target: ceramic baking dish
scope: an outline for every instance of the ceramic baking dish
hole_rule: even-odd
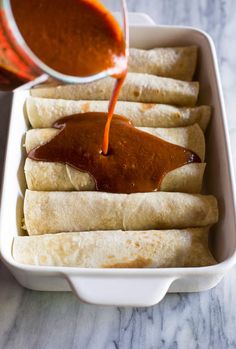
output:
[[[22,208],[25,183],[23,168],[25,156],[22,146],[24,142],[24,134],[28,127],[24,112],[24,102],[28,92],[16,92],[13,99],[6,157],[1,209],[0,236],[1,258],[21,285],[34,290],[49,291],[74,291],[80,299],[90,303],[129,306],[148,306],[158,303],[167,292],[197,292],[209,289],[217,284],[236,261],[235,209],[233,175],[229,145],[229,140],[223,98],[214,46],[210,37],[205,33],[196,29],[187,27],[153,26],[139,26],[130,27],[131,46],[146,49],[158,46],[199,45],[199,57],[198,68],[195,78],[200,81],[200,96],[199,103],[209,104],[213,106],[213,116],[206,134],[207,148],[207,170],[205,176],[205,192],[213,194],[217,197],[219,203],[220,217],[219,223],[213,227],[210,242],[212,251],[219,263],[215,266],[195,268],[145,269],[87,269],[63,267],[41,267],[22,265],[15,262],[12,257],[11,253],[13,237],[21,233]]]

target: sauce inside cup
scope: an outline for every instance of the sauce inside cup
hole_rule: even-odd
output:
[[[111,75],[115,75],[118,77],[123,74],[127,67],[126,48],[124,37],[121,28],[111,13],[98,0],[59,0],[55,1],[41,0],[11,0],[11,9],[18,28],[24,40],[29,48],[41,61],[52,69],[63,74],[71,76],[85,77],[97,74],[106,71]]]

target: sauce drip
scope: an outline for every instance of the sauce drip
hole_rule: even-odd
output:
[[[108,109],[108,111],[107,120],[105,125],[103,138],[102,151],[103,155],[107,155],[108,153],[109,141],[110,129],[111,123],[115,108],[116,103],[118,99],[119,93],[120,91],[126,76],[126,74],[125,74],[120,78],[118,78],[115,84],[109,104]]]
[[[53,127],[61,130],[56,136],[47,143],[32,150],[29,154],[29,158],[37,161],[56,162],[67,164],[81,171],[89,173],[93,178],[95,182],[97,190],[101,191],[118,193],[150,192],[160,189],[162,178],[170,171],[189,163],[196,162],[201,162],[200,158],[193,152],[184,148],[167,142],[157,137],[136,129],[127,118],[118,115],[114,115],[110,130],[110,143],[108,156],[102,155],[101,142],[103,135],[103,131],[106,121],[106,114],[102,113],[82,113],[63,118],[54,123]]]

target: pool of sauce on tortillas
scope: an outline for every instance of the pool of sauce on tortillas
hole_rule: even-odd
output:
[[[165,141],[155,136],[139,130],[133,126],[127,118],[115,114],[111,125],[109,151],[108,156],[102,155],[102,146],[103,130],[106,122],[106,118],[103,113],[90,112],[78,114],[63,118],[54,123],[53,127],[61,130],[58,134],[47,143],[32,150],[28,155],[30,159],[38,161],[55,162],[67,164],[78,170],[86,172],[91,175],[95,182],[97,190],[106,192],[119,193],[149,192],[159,190],[164,176],[169,172],[186,164],[194,162],[201,162],[200,158],[193,152],[180,146]]]

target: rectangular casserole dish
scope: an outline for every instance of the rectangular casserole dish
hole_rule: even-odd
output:
[[[139,26],[130,26],[131,47],[142,48],[146,49],[158,46],[166,46],[197,45],[199,49],[198,67],[195,79],[200,81],[200,94],[199,103],[213,105],[213,116],[206,134],[207,170],[205,176],[205,192],[216,195],[219,203],[220,219],[218,224],[213,227],[210,240],[211,250],[219,263],[215,266],[195,268],[125,269],[87,269],[63,267],[39,267],[19,264],[14,261],[11,253],[13,237],[21,233],[23,200],[25,188],[25,181],[23,168],[25,155],[23,150],[24,136],[28,126],[25,115],[24,102],[28,92],[16,91],[13,98],[5,165],[1,206],[0,239],[1,256],[3,261],[21,285],[34,290],[47,291],[74,291],[81,300],[91,303],[126,306],[148,306],[156,304],[164,297],[167,292],[197,292],[209,289],[217,284],[236,261],[235,203],[232,162],[230,153],[225,111],[214,45],[210,37],[202,31],[188,27],[158,26]]]

